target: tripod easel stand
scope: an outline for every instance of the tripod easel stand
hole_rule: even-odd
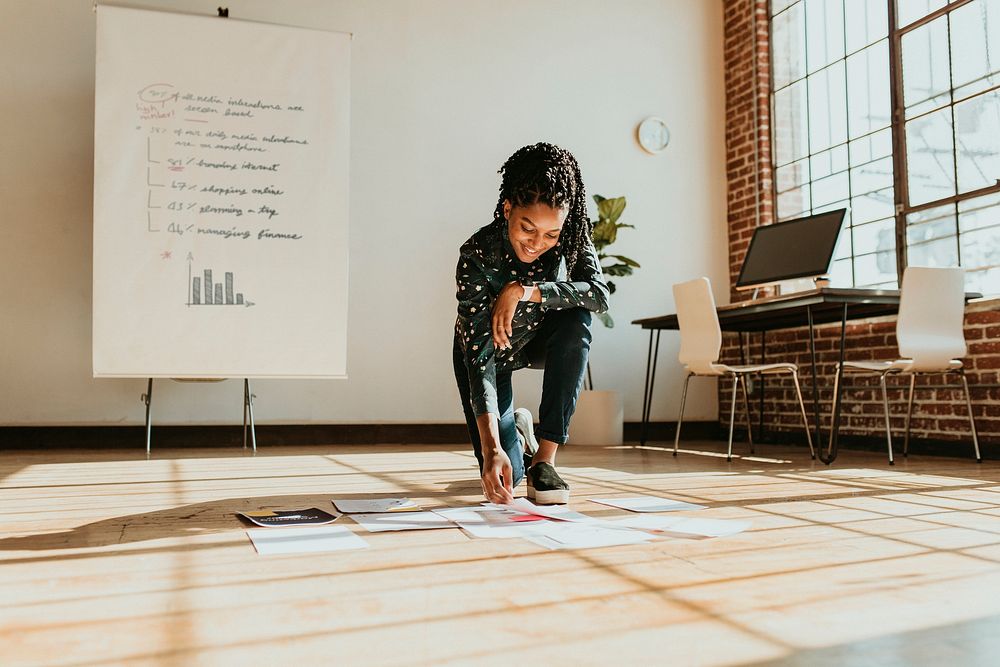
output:
[[[248,377],[244,379],[243,420],[243,448],[247,449],[247,429],[249,416],[249,431],[253,454],[257,451],[253,410],[253,400],[256,396],[251,391]],[[148,458],[151,451],[151,406],[152,400],[153,378],[148,378],[147,391],[141,395],[140,399],[145,405],[146,453]],[[175,379],[175,381],[184,382],[221,382],[226,378],[210,379]]]

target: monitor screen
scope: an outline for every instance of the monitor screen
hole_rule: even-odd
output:
[[[783,280],[823,275],[829,272],[846,209],[839,209],[814,215],[756,228],[749,246],[736,285],[738,289],[770,284]]]

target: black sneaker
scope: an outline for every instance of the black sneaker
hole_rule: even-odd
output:
[[[528,498],[540,505],[557,504],[567,504],[569,499],[569,486],[558,474],[553,466],[545,462],[541,462],[531,466],[526,473]]]
[[[519,440],[522,446],[524,465],[525,472],[530,468],[533,458],[538,449],[538,444],[533,431],[533,422],[531,413],[527,409],[519,408],[514,413],[515,425]]]
[[[530,411],[524,408],[519,408],[514,411],[515,426],[523,446],[524,453],[529,456],[534,456],[538,449],[538,444],[534,434],[533,420]]]

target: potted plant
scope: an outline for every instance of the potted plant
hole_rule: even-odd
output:
[[[604,249],[614,243],[617,239],[618,230],[624,228],[634,228],[634,225],[617,222],[626,207],[626,197],[606,198],[599,195],[593,195],[598,207],[598,220],[594,222],[593,239],[594,245],[605,276],[619,277],[632,275],[633,269],[641,267],[639,263],[622,255],[606,253]],[[598,317],[606,327],[611,328],[615,325],[609,313],[599,313]],[[616,287],[613,281],[606,280],[610,293],[615,294]]]
[[[569,440],[570,444],[595,445],[620,445],[623,441],[623,405],[619,391],[594,391],[591,370],[588,362],[587,381],[578,401],[576,412],[570,427]],[[617,240],[618,231],[623,228],[634,228],[634,225],[618,222],[626,206],[626,197],[605,198],[599,195],[593,195],[598,209],[598,219],[594,221],[593,240],[605,277],[619,277],[631,275],[634,269],[640,267],[638,262],[625,256],[606,252],[606,248]],[[606,327],[612,328],[615,322],[609,312],[596,315]],[[616,285],[608,278],[607,282],[610,293],[615,293]]]

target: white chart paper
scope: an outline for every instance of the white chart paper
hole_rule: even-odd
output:
[[[361,538],[344,526],[317,526],[319,527],[296,528],[253,529],[246,531],[259,555],[266,555],[311,553],[361,549],[370,546]]]
[[[588,499],[592,502],[635,512],[659,512],[706,509],[706,506],[692,503],[651,496],[635,496],[635,497]]]
[[[339,511],[347,514],[354,513],[417,512],[421,508],[409,498],[372,498],[370,499],[334,499],[332,502]]]
[[[350,54],[350,34],[239,20],[102,5],[97,8],[95,104],[93,283],[93,374],[98,377],[224,378],[229,377],[346,377],[347,335]]]
[[[453,528],[460,527],[448,519],[436,513],[428,511],[426,512],[403,512],[372,514],[351,514],[350,518],[370,532],[418,530]]]
[[[546,506],[536,505],[526,498],[517,498],[511,503],[504,506],[522,512],[561,521],[587,523],[602,523],[601,519],[590,517],[572,510],[565,506],[556,505]]]
[[[526,537],[529,541],[550,549],[580,549],[645,543],[655,539],[650,534],[634,530],[623,530],[594,525],[567,522],[551,526],[544,534]]]
[[[634,517],[630,517],[614,522],[619,525],[637,529],[663,532],[675,535],[698,537],[724,537],[742,532],[751,526],[751,521],[735,520],[707,519],[652,515],[647,514]]]
[[[504,510],[493,507],[475,506],[471,507],[434,510],[435,513],[457,524],[472,537],[490,539],[527,537],[544,533],[553,522],[544,519],[536,521],[518,521],[517,517],[522,513]]]

